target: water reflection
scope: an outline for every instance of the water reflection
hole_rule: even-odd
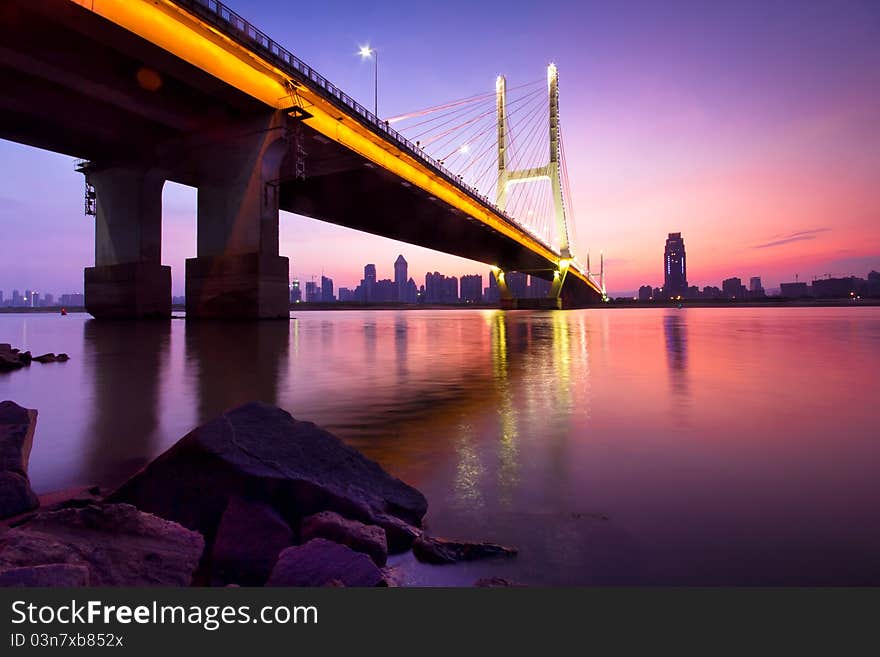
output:
[[[666,348],[666,356],[670,379],[670,387],[672,391],[678,398],[686,400],[689,396],[688,369],[687,315],[685,311],[672,311],[663,316],[663,325]]]
[[[303,312],[289,323],[95,323],[78,316],[0,315],[0,333],[32,350],[69,352],[70,362],[29,368],[0,377],[0,399],[12,398],[40,412],[30,472],[40,493],[79,483],[111,484],[176,441],[196,424],[244,400],[263,399],[328,428],[427,494],[429,530],[436,534],[516,544],[522,552],[516,561],[432,570],[414,581],[468,584],[488,572],[531,584],[650,583],[683,584],[877,584],[880,547],[880,452],[875,411],[880,367],[880,308],[742,309],[621,309],[568,312],[433,311]]]
[[[170,321],[129,322],[114,322],[87,320],[83,326],[83,358],[85,378],[92,387],[91,406],[86,433],[84,476],[80,481],[84,483],[116,483],[148,461],[157,450],[162,379],[167,368],[170,337]]]
[[[281,388],[295,383],[283,381],[288,372],[290,325],[285,321],[241,322],[199,321],[185,323],[186,369],[194,379],[198,408],[197,421],[201,423],[232,407],[255,400],[278,405]]]

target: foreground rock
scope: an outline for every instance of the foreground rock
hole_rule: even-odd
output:
[[[461,561],[470,561],[488,558],[509,558],[517,555],[518,549],[491,543],[482,543],[460,542],[437,538],[422,536],[413,543],[413,555],[420,561],[431,564],[449,564]]]
[[[304,517],[326,510],[334,511],[345,517],[381,527],[386,531],[389,543],[399,550],[407,549],[419,532],[416,528],[427,510],[427,502],[420,492],[388,474],[376,463],[312,423],[299,421],[283,410],[263,403],[252,402],[231,410],[192,431],[109,496],[111,501],[131,503],[141,509],[199,531],[212,543],[231,497],[241,496],[275,509],[291,527],[298,527]]]
[[[0,572],[0,587],[83,587],[89,585],[89,571],[87,567],[81,565],[57,563],[44,565],[13,568]]]
[[[261,586],[265,584],[282,550],[293,543],[293,532],[281,516],[268,505],[236,497],[231,498],[221,520],[211,554],[211,584],[217,586],[236,584],[243,586]]]
[[[288,548],[282,551],[268,581],[266,586],[322,586],[370,587],[386,585],[382,573],[369,557],[346,546],[320,538],[316,538],[302,545]]]
[[[324,538],[347,546],[358,552],[362,552],[370,556],[377,566],[383,566],[387,563],[388,549],[385,531],[380,527],[373,525],[366,525],[360,522],[346,519],[336,513],[329,511],[325,511],[308,517],[303,520],[300,532],[301,540],[306,542],[314,538]]]
[[[0,402],[0,518],[10,517],[34,509],[39,505],[39,501],[30,486],[27,473],[29,456],[31,451],[37,416],[37,410],[26,409],[10,401]]]
[[[204,540],[200,535],[177,524],[139,511],[130,505],[113,504],[102,506],[95,505],[40,513],[24,524],[13,528],[0,535],[0,571],[28,567],[64,564],[86,568],[88,572],[88,583],[93,586],[186,586],[190,584],[204,549]]]

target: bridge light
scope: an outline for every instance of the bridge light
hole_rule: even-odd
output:
[[[368,44],[367,45],[363,45],[359,47],[359,54],[362,58],[367,59],[372,57],[374,51]]]

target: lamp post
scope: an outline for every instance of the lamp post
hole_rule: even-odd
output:
[[[371,48],[368,44],[360,47],[359,53],[362,59],[374,58],[374,114],[378,119],[378,52],[375,48]]]

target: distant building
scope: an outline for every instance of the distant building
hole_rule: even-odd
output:
[[[531,298],[545,298],[549,296],[552,283],[547,280],[531,275],[529,281],[529,291],[528,296]]]
[[[316,282],[312,281],[307,281],[305,287],[305,298],[306,302],[310,303],[314,303],[320,301],[320,290]]]
[[[664,292],[663,288],[658,287],[654,287],[653,290],[652,295],[653,299],[658,300],[660,300],[664,298],[663,296]]]
[[[402,255],[399,255],[394,264],[394,282],[396,290],[396,296],[394,300],[404,302],[406,302],[406,288],[408,280],[408,264]]]
[[[684,241],[680,232],[676,233],[669,233],[666,242],[664,252],[664,291],[667,296],[672,297],[685,294],[688,287],[686,268],[686,258]]]
[[[452,276],[447,278],[443,281],[442,294],[442,302],[450,304],[458,303],[459,299],[459,292],[458,277]]]
[[[321,277],[321,301],[326,302],[331,302],[335,301],[333,280],[323,275]]]
[[[302,291],[300,287],[300,282],[298,279],[294,279],[291,285],[290,290],[290,303],[300,303],[302,300]]]
[[[426,273],[425,277],[424,292],[424,301],[428,303],[439,303],[442,297],[442,282],[445,277],[437,271],[430,273]]]
[[[874,271],[873,270],[867,275],[867,280],[863,288],[862,295],[868,297],[880,297],[880,272]]]
[[[410,304],[415,304],[418,300],[418,287],[411,276],[407,281],[404,287],[404,295],[401,301]]]
[[[707,299],[718,299],[722,298],[723,294],[721,289],[716,286],[704,286],[704,287],[701,293],[701,297]]]
[[[740,278],[736,277],[732,277],[722,281],[722,292],[724,297],[728,299],[744,299],[747,295],[747,291]]]
[[[484,299],[486,303],[498,303],[500,300],[500,292],[497,283],[495,272],[490,272],[488,279],[488,286],[484,290]]]
[[[376,282],[373,295],[373,302],[387,303],[394,301],[397,295],[397,288],[391,279],[383,279]]]
[[[639,287],[638,298],[640,302],[649,301],[653,299],[651,286],[647,285]]]
[[[749,295],[754,298],[765,297],[765,293],[760,276],[755,276],[750,278]]]
[[[460,278],[461,300],[467,303],[481,303],[483,296],[482,275],[474,274],[476,275],[465,275]]]
[[[846,298],[855,296],[863,280],[850,275],[850,277],[838,278],[817,279],[812,282],[812,296],[825,299],[838,298]]]
[[[60,306],[67,308],[73,308],[84,307],[85,304],[84,295],[80,293],[81,294],[62,294],[60,300]]]
[[[30,289],[26,289],[25,292],[22,305],[25,307],[33,307],[32,298],[33,293]]]
[[[354,301],[354,291],[346,287],[340,287],[338,290],[338,302],[347,302]]]
[[[527,298],[528,294],[528,275],[521,272],[510,272],[505,274],[505,278],[509,291],[514,298]]]
[[[374,300],[376,281],[377,277],[375,264],[367,264],[364,268],[364,277],[361,283],[362,293],[361,291],[362,301],[371,302]]]
[[[19,307],[23,305],[23,300],[18,290],[14,289],[12,293],[12,307]]]
[[[185,296],[172,296],[172,305],[175,306],[185,306],[185,302],[186,302]]]
[[[811,296],[807,282],[793,282],[791,283],[780,283],[780,296],[786,298],[802,298]]]
[[[46,293],[43,297],[42,302],[43,307],[49,307],[53,306],[54,302],[54,295],[50,293]],[[2,294],[0,294],[0,305],[2,305]]]

